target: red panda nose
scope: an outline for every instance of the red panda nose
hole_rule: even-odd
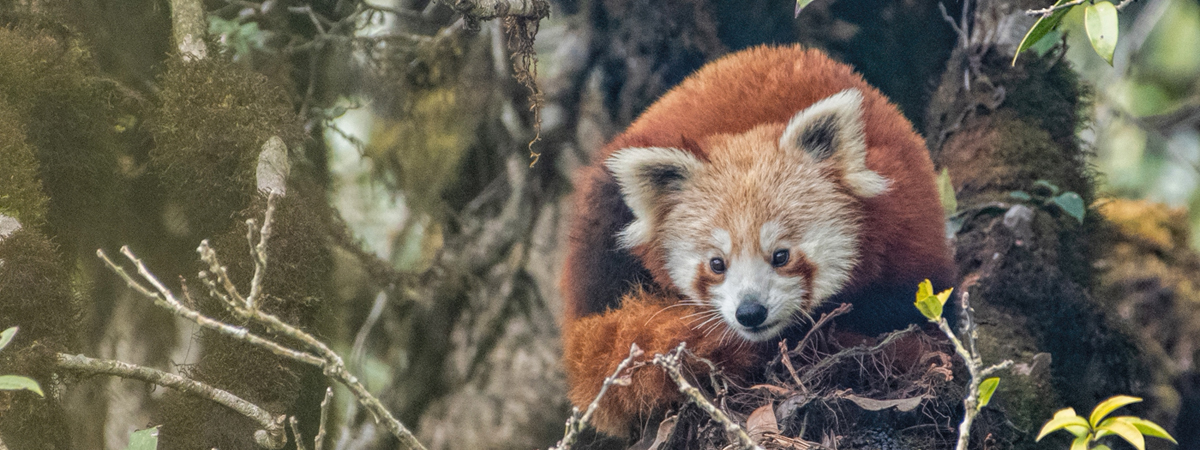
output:
[[[735,315],[738,323],[746,327],[756,327],[760,325],[766,320],[768,313],[767,308],[756,301],[750,300],[743,300],[737,308]]]

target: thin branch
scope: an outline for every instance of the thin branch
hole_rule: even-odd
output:
[[[267,349],[280,356],[319,367],[325,374],[346,386],[372,415],[407,448],[424,450],[425,448],[408,429],[391,414],[378,399],[369,392],[356,377],[347,370],[341,357],[322,342],[306,332],[256,308],[241,295],[229,276],[226,266],[221,265],[216,252],[203,240],[198,249],[201,260],[208,264],[209,270],[200,274],[214,295],[225,300],[228,310],[237,317],[264,325],[271,331],[300,342],[315,354],[288,348],[270,340],[255,335],[244,328],[231,325],[209,318],[181,304],[170,290],[161,283],[127,247],[122,247],[122,253],[134,263],[140,276],[158,291],[152,291],[133,279],[124,269],[112,262],[101,249],[97,253],[101,259],[133,288],[172,312],[195,322],[202,326]],[[268,206],[260,241],[255,248],[256,273],[265,270],[267,241],[271,233],[270,227],[275,196],[268,197]],[[260,296],[262,277],[254,277],[250,291]]]
[[[180,304],[169,291],[165,291],[167,295],[165,297],[146,288],[135,281],[124,269],[112,262],[102,250],[98,250],[97,254],[110,268],[126,281],[129,286],[150,299],[154,300],[155,304],[168,310],[174,314],[190,320],[204,328],[210,329],[238,340],[262,347],[277,355],[291,359],[319,366],[323,361],[319,358],[311,354],[286,348],[271,341],[251,333],[245,328],[226,324],[202,315],[195,311]],[[126,247],[122,247],[122,252],[132,255]],[[137,265],[142,263],[139,259],[131,257]],[[157,279],[151,274],[150,279],[157,283]]]
[[[643,351],[634,342],[631,346],[629,356],[621,361],[614,372],[602,382],[600,391],[589,405],[584,413],[580,416],[578,408],[573,408],[573,415],[567,420],[565,436],[550,450],[569,450],[578,438],[578,433],[585,429],[595,411],[598,409],[601,400],[612,385],[619,385],[626,386],[630,384],[630,378],[620,376],[635,359],[643,355]]]
[[[276,207],[277,195],[273,190],[268,196],[267,204],[258,244],[253,243],[253,234],[255,226],[254,219],[247,219],[247,237],[255,267],[249,295],[246,299],[246,308],[252,310],[257,309],[257,302],[262,292],[263,280],[266,272],[268,259],[267,254],[267,243],[272,233],[273,220]]]
[[[692,403],[697,405],[703,410],[715,421],[722,425],[727,433],[733,436],[736,440],[736,447],[743,450],[764,450],[755,443],[743,428],[733,421],[718,408],[706,399],[700,390],[689,383],[682,373],[681,364],[681,358],[685,354],[686,342],[682,342],[678,347],[665,355],[656,354],[652,362],[657,365],[661,366],[679,387],[680,392],[684,394]]]
[[[314,450],[323,450],[324,441],[326,438],[326,428],[329,416],[329,410],[332,403],[333,393],[332,387],[327,387],[324,398],[321,404],[319,428],[314,443]]]
[[[286,441],[286,434],[283,424],[284,415],[274,417],[264,409],[233,394],[197,381],[151,368],[139,366],[119,361],[94,359],[83,355],[71,355],[59,353],[57,357],[57,366],[65,370],[93,374],[113,375],[123,378],[134,379],[178,390],[185,393],[207,399],[227,407],[258,423],[263,428],[255,432],[255,441],[261,446],[272,449],[282,448]]]
[[[1065,9],[1079,5],[1090,0],[1074,0],[1069,2],[1041,9],[1031,10],[1024,11],[1026,15],[1040,15],[1044,17],[1049,15],[1054,12],[1060,10]]]
[[[298,422],[295,416],[291,416],[289,419],[289,423],[290,427],[291,427],[297,450],[307,450],[305,443],[299,429]]]

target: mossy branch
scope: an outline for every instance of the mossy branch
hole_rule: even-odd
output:
[[[206,34],[207,24],[202,0],[170,0],[173,35],[175,39],[176,48],[181,54],[185,61],[200,60],[207,58],[207,49],[204,39]]]
[[[221,264],[214,250],[204,240],[198,248],[201,260],[208,265],[208,270],[199,274],[212,296],[222,300],[228,311],[238,318],[262,325],[285,338],[301,342],[307,350],[293,349],[252,333],[244,327],[238,327],[207,317],[181,303],[171,291],[163,285],[126,246],[120,250],[136,267],[141,278],[152,285],[154,290],[147,288],[128,274],[124,269],[112,262],[102,250],[97,251],[101,259],[133,288],[175,314],[193,321],[203,327],[268,350],[277,355],[321,368],[325,375],[348,387],[361,404],[401,442],[404,448],[425,450],[425,448],[405,426],[401,423],[347,369],[341,357],[322,342],[311,335],[257,308],[257,297],[262,294],[263,277],[258,274],[265,273],[267,261],[266,251],[272,223],[277,195],[273,193],[268,196],[267,209],[257,245],[253,241],[254,220],[246,222],[251,230],[248,234],[255,271],[249,297],[243,296],[228,274],[227,268]],[[194,304],[185,285],[183,291],[190,304]]]
[[[89,374],[109,375],[138,380],[178,390],[182,392],[204,398],[225,406],[258,423],[263,428],[255,433],[254,437],[257,444],[265,448],[276,449],[282,448],[286,443],[286,433],[284,427],[284,415],[274,416],[262,408],[231,393],[188,378],[150,368],[113,360],[104,360],[92,358],[82,355],[72,355],[60,353],[57,357],[57,366],[64,370]]]

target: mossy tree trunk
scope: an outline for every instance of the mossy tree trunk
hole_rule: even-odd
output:
[[[373,362],[382,363],[384,401],[432,448],[545,447],[557,440],[569,411],[559,359],[558,270],[562,264],[573,172],[660,95],[710,59],[759,43],[803,42],[853,65],[893,100],[926,137],[936,164],[949,170],[964,216],[957,240],[960,274],[980,321],[986,362],[1009,358],[1029,364],[1029,375],[1006,377],[996,404],[1021,432],[1002,445],[1028,446],[1029,433],[1057,406],[1087,410],[1101,398],[1118,393],[1147,395],[1150,373],[1134,342],[1089,293],[1094,283],[1092,261],[1105,251],[1099,216],[1089,211],[1082,223],[1052,207],[1013,202],[1009,191],[1036,192],[1040,179],[1092,202],[1094,194],[1085,151],[1075,137],[1086,92],[1054,51],[1042,58],[1029,54],[1010,67],[1016,37],[1033,22],[1020,11],[1043,4],[1021,0],[977,1],[945,4],[960,31],[943,19],[936,0],[820,0],[793,18],[793,0],[599,0],[555,2],[535,41],[541,91],[539,161],[530,169],[527,144],[537,132],[526,88],[513,79],[510,43],[520,23],[458,24],[455,12],[426,1],[399,1],[399,43],[383,49],[298,11],[251,9],[258,26],[299,41],[341,31],[348,39],[323,41],[315,50],[281,40],[276,52],[257,52],[251,63],[288,97],[272,105],[292,104],[311,139],[302,140],[293,122],[271,125],[303,145],[292,155],[305,172],[300,203],[284,207],[297,216],[317,216],[296,223],[312,240],[295,253],[297,283],[319,283],[318,269],[362,282],[300,287],[278,295],[333,297],[318,306],[304,302],[297,318],[348,350],[361,330]],[[123,146],[102,162],[120,187],[90,193],[119,196],[119,218],[88,214],[53,176],[44,175],[52,241],[67,248],[66,267],[82,262],[95,287],[76,287],[85,301],[85,352],[161,366],[189,345],[168,318],[128,295],[90,260],[91,247],[130,243],[168,278],[194,275],[193,252],[197,238],[217,236],[242,254],[239,222],[262,210],[245,187],[248,153],[229,170],[227,200],[190,177],[201,170],[173,173],[180,165],[153,155],[188,149],[188,135],[169,143],[173,128],[152,129],[163,104],[188,86],[164,88],[163,71],[182,70],[163,61],[169,19],[153,3],[129,12],[82,1],[74,23],[105,81],[115,85],[138,126],[120,137],[97,143]],[[428,254],[420,265],[381,260],[362,250],[322,206],[304,206],[332,188],[323,137],[325,121],[309,109],[333,109],[346,94],[370,95],[383,125],[364,150],[378,167],[377,180],[405,197]],[[165,405],[144,389],[122,385],[135,399],[96,401],[104,388],[67,395],[80,412],[72,417],[79,447],[116,446],[129,418],[164,413],[168,422],[195,422],[199,430],[227,422],[206,420],[184,403]],[[342,441],[392,445],[364,418],[345,411]],[[355,2],[311,2],[312,10],[338,22]],[[293,404],[312,405],[312,391],[272,397],[281,413]],[[121,19],[155,23],[140,39],[118,33]],[[241,6],[216,1],[208,4],[219,17],[236,17]],[[363,327],[381,290],[387,299],[373,328]],[[290,389],[308,389],[310,375],[286,370]],[[248,445],[248,435],[219,435],[223,449]],[[61,154],[47,154],[39,162],[54,176]],[[81,16],[85,14],[115,19],[106,26]],[[263,111],[238,122],[277,118]],[[252,99],[255,93],[228,93],[233,101]],[[209,156],[194,153],[186,158],[203,164]],[[203,352],[230,352],[206,343]],[[358,66],[363,53],[376,65]],[[218,363],[230,353],[205,355]]]

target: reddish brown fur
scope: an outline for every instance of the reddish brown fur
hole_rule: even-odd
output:
[[[789,118],[813,103],[851,87],[862,91],[868,167],[891,181],[886,193],[863,201],[862,230],[859,246],[859,261],[843,294],[864,291],[890,280],[900,283],[931,277],[939,287],[951,283],[954,270],[942,228],[941,211],[933,181],[933,167],[922,140],[892,103],[851,69],[817,51],[793,47],[760,47],[729,55],[702,68],[651,106],[624,132],[602,150],[592,165],[582,171],[568,257],[562,280],[565,299],[564,354],[573,403],[584,408],[619,361],[626,357],[630,342],[637,342],[649,355],[668,350],[684,340],[698,354],[718,361],[729,374],[747,373],[757,361],[748,353],[720,345],[718,331],[707,335],[691,328],[684,317],[699,310],[692,305],[662,309],[678,296],[665,269],[664,251],[656,237],[629,252],[618,247],[613,236],[633,219],[603,161],[619,149],[630,147],[673,147],[686,149],[706,161],[709,142],[754,129],[777,140]],[[601,410],[600,430],[611,433],[626,432],[632,420],[677,400],[676,388],[655,369],[640,369],[632,386],[610,389]],[[619,301],[624,290],[643,282],[666,294],[656,296],[638,291]]]
[[[653,354],[664,354],[675,348],[682,341],[688,342],[688,349],[698,355],[702,355],[722,367],[741,368],[755,366],[758,361],[756,344],[737,339],[719,339],[726,330],[724,324],[719,322],[713,327],[692,328],[704,320],[703,309],[694,306],[681,304],[672,297],[636,290],[622,299],[622,308],[568,322],[564,331],[564,354],[586,356],[588,358],[567,358],[565,362],[570,381],[569,399],[581,408],[586,408],[598,393],[603,382],[629,354],[630,344],[636,342],[646,355],[641,361],[648,360]],[[603,398],[591,424],[601,431],[616,435],[627,435],[631,426],[652,413],[680,400],[678,388],[659,367],[648,365],[633,369],[631,384],[627,386],[613,386]],[[685,373],[706,374],[708,369],[703,363],[688,358]],[[735,371],[729,374],[735,377],[741,375]]]

